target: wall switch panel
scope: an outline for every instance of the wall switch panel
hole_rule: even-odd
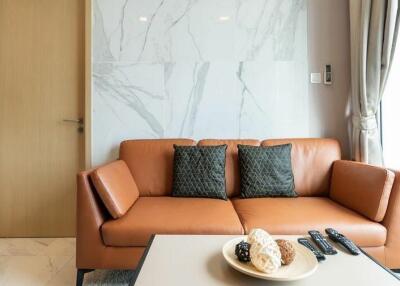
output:
[[[311,73],[310,77],[311,83],[316,84],[320,84],[321,82],[321,73]]]

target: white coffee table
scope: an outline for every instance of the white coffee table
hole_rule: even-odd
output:
[[[326,260],[320,263],[316,272],[311,276],[305,279],[288,283],[261,280],[242,274],[230,267],[224,259],[221,251],[224,243],[238,236],[226,235],[157,235],[152,237],[139,265],[132,285],[139,286],[162,285],[192,285],[206,286],[223,285],[270,285],[317,286],[358,285],[369,286],[386,285],[384,286],[400,285],[400,279],[385,268],[363,253],[357,256],[353,256],[341,250],[338,245],[338,255],[328,256]],[[279,238],[297,240],[298,236],[273,236]]]

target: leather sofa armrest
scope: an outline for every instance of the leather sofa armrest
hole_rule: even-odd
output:
[[[101,228],[104,223],[112,218],[99,197],[90,178],[90,174],[95,170],[83,171],[77,175],[77,222],[76,245],[76,267],[79,269],[133,269],[137,266],[137,262],[141,256],[144,248],[132,247],[109,247],[104,244],[101,232]]]
[[[385,251],[385,265],[392,269],[400,269],[400,171],[395,171],[395,178],[392,190],[390,195],[389,202],[386,214],[382,223],[386,227],[387,231],[387,235]]]
[[[82,172],[77,175],[77,222],[76,245],[76,260],[77,268],[91,268],[90,265],[93,265],[93,261],[96,261],[96,258],[105,246],[102,239],[100,229],[103,223],[110,218],[110,216],[95,191],[89,176],[92,170]]]
[[[329,196],[335,201],[346,207],[359,213],[376,222],[381,222],[385,215],[395,176],[393,172],[387,169],[362,163],[342,160],[334,161],[331,183],[331,187]]]

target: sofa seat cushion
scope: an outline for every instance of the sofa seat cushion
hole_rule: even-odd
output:
[[[140,197],[126,214],[122,217],[116,220],[111,220],[104,223],[101,228],[104,243],[109,246],[119,246],[123,247],[136,246],[146,246],[152,234],[244,234],[243,229],[239,219],[232,205],[231,201],[218,200],[205,198],[186,198],[164,197]]]
[[[234,198],[232,201],[247,234],[253,228],[262,228],[272,234],[291,234],[299,235],[307,234],[308,230],[315,229],[324,234],[325,228],[332,227],[347,236],[360,246],[365,247],[372,247],[384,245],[386,240],[386,228],[382,225],[366,218],[336,203],[328,198],[320,197],[300,197],[296,198],[268,198],[246,199]]]

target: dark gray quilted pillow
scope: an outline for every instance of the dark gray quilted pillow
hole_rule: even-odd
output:
[[[193,197],[214,198],[227,200],[227,197],[225,187],[225,156],[227,145],[213,146],[180,146],[174,145],[175,152],[174,155],[173,178],[173,185],[172,196],[179,197]]]
[[[294,179],[292,171],[291,158],[291,144],[284,144],[286,145],[281,145],[266,147],[259,146],[261,147],[242,145],[238,145],[238,151],[241,181],[241,196],[245,198],[270,197],[296,197],[297,195],[294,189]]]

